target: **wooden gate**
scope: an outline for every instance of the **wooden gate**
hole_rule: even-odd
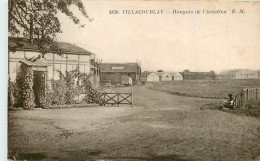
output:
[[[123,104],[128,105],[134,106],[133,105],[133,93],[99,93],[101,98],[101,104],[104,106],[109,105],[114,106],[118,106],[118,107]]]

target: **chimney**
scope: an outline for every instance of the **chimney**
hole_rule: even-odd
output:
[[[33,17],[34,16],[30,15],[30,42],[33,43]]]

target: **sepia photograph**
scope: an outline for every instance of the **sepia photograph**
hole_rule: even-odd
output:
[[[11,161],[199,161],[260,161],[260,155],[260,3],[255,1],[186,1],[115,0],[111,1],[97,0],[7,0],[8,51],[1,54],[8,55],[7,80],[7,106],[3,107],[7,112],[7,149],[6,160]]]

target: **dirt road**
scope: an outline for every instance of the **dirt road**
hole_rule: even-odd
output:
[[[212,110],[201,108],[206,104],[219,102],[223,100],[174,96],[169,94],[150,90],[145,86],[140,87],[120,88],[114,90],[118,91],[122,90],[134,93],[134,107],[101,107],[70,109],[36,110],[30,111],[9,111],[9,156],[19,158],[51,160],[93,160],[97,159],[124,160],[149,160],[153,161],[168,160],[255,160],[259,159],[260,143],[259,139],[260,125],[259,119],[251,117],[231,114],[216,110]]]

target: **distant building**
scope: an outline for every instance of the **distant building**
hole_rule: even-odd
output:
[[[145,71],[141,73],[141,80],[143,83],[144,85],[146,81],[147,83],[147,76],[152,72]]]
[[[229,70],[222,72],[221,73],[217,75],[217,79],[259,79],[259,73],[257,71],[245,69],[239,69],[235,70]]]
[[[258,79],[258,72],[257,71],[249,70],[241,70],[237,72],[236,75],[236,79]]]
[[[216,75],[214,71],[206,72],[190,72],[189,70],[185,70],[185,71],[181,73],[183,75],[183,79],[186,80],[211,80],[215,79],[215,77]]]
[[[170,73],[164,72],[158,72],[156,73],[159,77],[159,81],[172,81],[172,75]]]
[[[148,82],[165,81],[170,81],[183,80],[183,77],[181,73],[177,72],[148,72],[146,71],[142,73],[142,82]]]
[[[169,74],[173,75],[172,76],[172,80],[174,81],[183,80],[183,75],[181,73],[177,72],[173,72]]]
[[[132,83],[132,85],[138,85],[141,81],[141,66],[137,63],[99,63],[98,66],[99,66],[100,74],[100,78],[101,84],[119,85],[130,84],[131,81]],[[130,82],[125,82],[125,81],[129,81]]]
[[[160,80],[159,75],[156,73],[154,72],[152,72],[148,74],[146,79],[148,83],[149,82],[156,82]]]

